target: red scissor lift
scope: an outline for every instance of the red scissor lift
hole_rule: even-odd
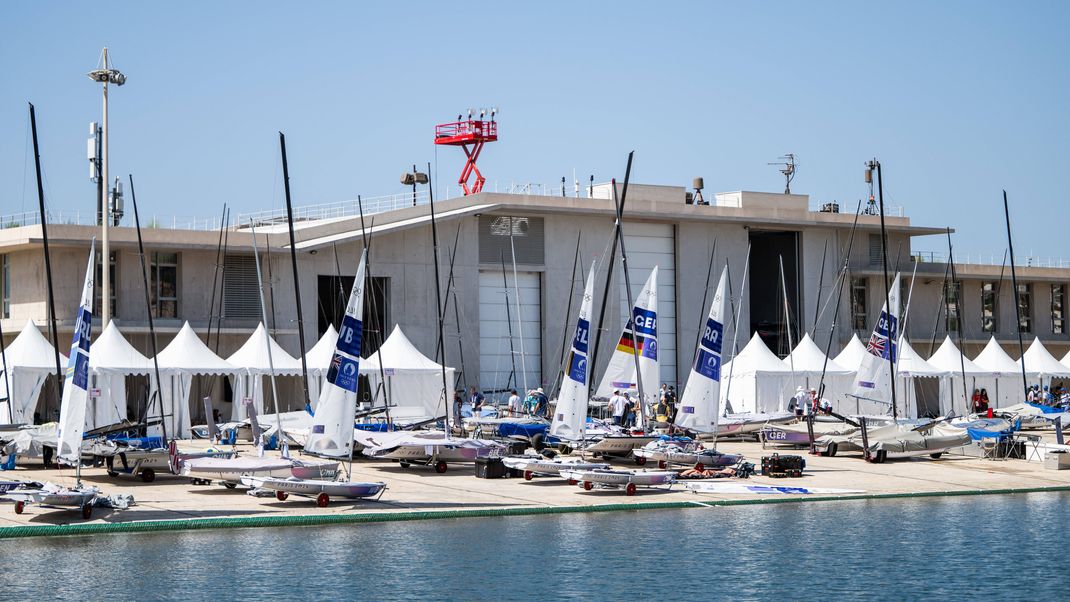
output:
[[[497,141],[497,125],[495,121],[477,120],[471,119],[437,125],[435,132],[435,144],[461,147],[465,152],[467,159],[458,182],[464,190],[465,195],[479,193],[482,189],[485,182],[485,178],[478,169],[476,165],[479,156],[485,143]],[[474,173],[475,181],[470,187],[468,181]]]

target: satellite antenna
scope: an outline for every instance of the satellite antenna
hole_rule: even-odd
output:
[[[791,194],[790,189],[790,185],[795,175],[796,169],[795,157],[793,153],[789,153],[785,155],[777,158],[784,160],[779,162],[772,162],[767,164],[782,167],[778,170],[785,176],[786,180],[785,194]]]

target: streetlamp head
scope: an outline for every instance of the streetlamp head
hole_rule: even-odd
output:
[[[94,81],[100,83],[110,83],[119,86],[126,84],[126,76],[118,70],[112,69],[98,69],[88,73],[87,76]]]
[[[406,172],[401,176],[400,181],[402,185],[427,184],[429,180],[427,174],[420,172]]]

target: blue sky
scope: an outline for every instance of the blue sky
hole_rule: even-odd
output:
[[[956,227],[956,253],[1003,254],[1001,188],[1010,191],[1018,253],[1065,256],[1062,217],[1068,197],[1064,163],[1070,154],[1069,75],[1070,4],[1054,2],[892,2],[630,3],[626,2],[452,3],[418,1],[402,3],[115,3],[4,3],[0,9],[0,54],[5,60],[5,82],[0,88],[0,214],[36,208],[26,101],[36,103],[50,208],[92,211],[95,203],[85,158],[87,123],[100,119],[100,88],[85,77],[105,44],[130,81],[112,94],[112,173],[133,173],[145,214],[215,216],[225,201],[241,212],[282,206],[277,130],[286,132],[295,204],[312,204],[401,191],[398,176],[413,163],[437,162],[439,187],[454,183],[462,163],[459,149],[435,149],[432,128],[471,106],[500,106],[501,141],[487,147],[480,165],[490,181],[556,183],[564,176],[622,177],[627,151],[636,149],[635,182],[688,185],[694,176],[704,176],[708,190],[782,190],[782,177],[767,163],[790,151],[799,156],[794,191],[850,206],[866,195],[862,162],[876,155],[884,165],[886,202],[903,206],[916,224]],[[943,250],[942,239],[917,239],[915,248]]]

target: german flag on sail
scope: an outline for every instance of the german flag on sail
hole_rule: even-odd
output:
[[[657,360],[656,349],[656,338],[652,337],[647,337],[640,334],[638,337],[638,349],[639,355]],[[624,331],[616,347],[616,350],[631,355],[635,353],[636,345],[634,344],[630,328]]]

